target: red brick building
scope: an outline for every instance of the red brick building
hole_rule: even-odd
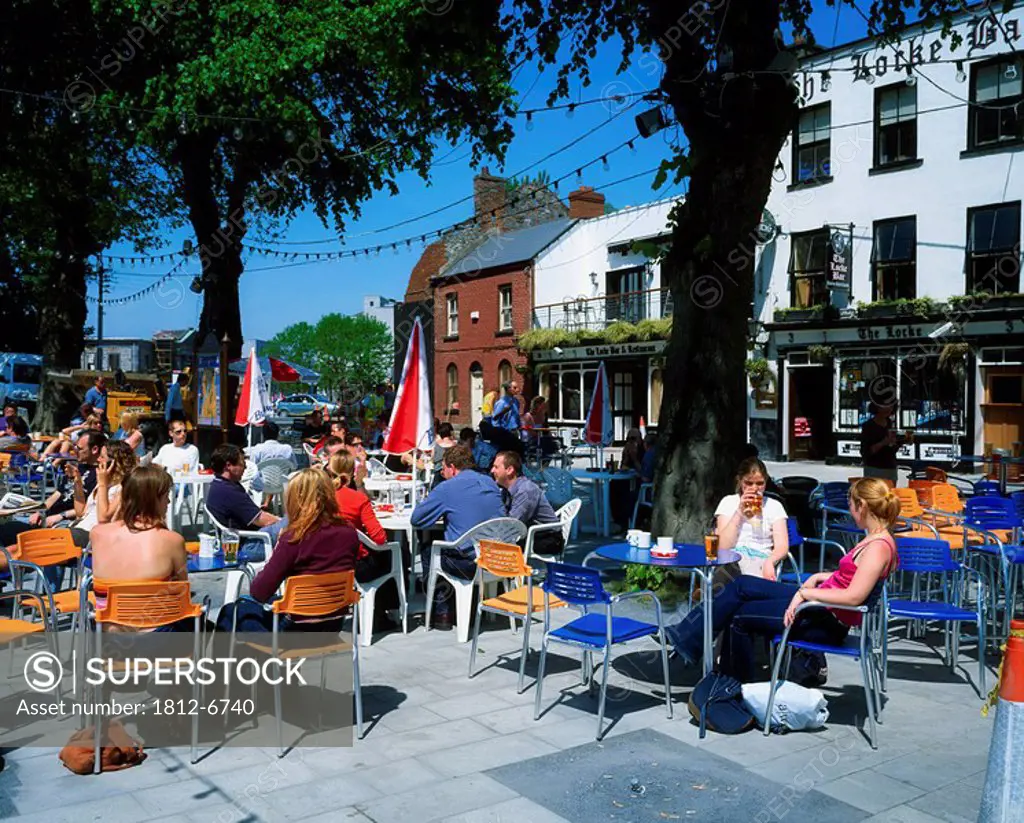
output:
[[[474,237],[460,236],[459,243],[447,245],[448,264],[430,279],[433,287],[434,331],[434,408],[437,416],[459,427],[478,424],[483,396],[514,377],[518,379],[526,396],[534,391],[524,374],[529,359],[518,351],[517,337],[532,327],[533,293],[532,260],[580,219],[604,214],[604,196],[585,187],[570,195],[569,209],[544,188],[524,193],[508,189],[504,179],[491,176],[486,170],[474,180],[476,222],[483,230]],[[540,201],[539,206],[521,206],[523,200],[530,204]]]

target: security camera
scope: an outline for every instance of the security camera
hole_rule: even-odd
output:
[[[959,326],[954,322],[948,321],[927,334],[930,339],[936,340],[959,332]]]

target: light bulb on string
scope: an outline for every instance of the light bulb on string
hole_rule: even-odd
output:
[[[631,154],[636,155],[637,151],[634,140],[629,140],[627,144],[629,150]]]
[[[188,134],[188,125],[186,117],[184,114],[182,114],[178,125],[178,130],[179,134],[184,135]]]
[[[578,183],[582,183],[582,169],[577,169],[576,172],[576,179]]]
[[[527,110],[526,114],[526,118],[525,129],[528,131],[533,131],[534,127],[532,112]]]
[[[907,86],[911,86],[912,87],[916,85],[917,79],[913,72],[913,68],[911,65],[907,65],[906,70],[907,77],[905,81]]]
[[[869,70],[865,76],[865,80],[869,86],[875,84],[875,77]]]
[[[285,130],[284,134],[284,138],[286,142],[291,143],[295,141],[296,137],[295,132],[290,128]]]
[[[568,119],[572,119],[574,115],[575,111],[576,105],[575,103],[570,103],[566,110],[566,116]]]
[[[1011,62],[1007,64],[1005,71],[1005,79],[1012,81],[1018,79],[1018,69],[1016,63]]]
[[[81,123],[81,116],[80,112],[76,111],[72,111],[70,115],[70,120],[73,124],[77,125]]]
[[[136,124],[133,117],[129,115],[125,123],[126,127],[129,131],[134,131],[136,128]]]
[[[825,92],[829,91],[831,86],[831,77],[830,72],[826,70],[822,73],[821,84],[821,90]]]
[[[957,69],[955,77],[958,83],[965,83],[967,79],[966,73],[964,69],[964,64],[962,60],[956,60],[956,67]]]
[[[237,141],[241,141],[244,137],[244,132],[241,126],[236,126],[233,130],[233,138]]]
[[[15,114],[20,115],[24,113],[24,105],[22,95],[18,94],[15,99],[13,106],[13,110]]]
[[[398,244],[393,243],[392,246],[393,254],[396,256],[400,255],[399,254],[399,249],[397,245]]]
[[[610,170],[610,165],[607,156],[602,156],[602,168],[605,172]]]

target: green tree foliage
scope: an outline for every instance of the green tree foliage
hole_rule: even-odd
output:
[[[162,182],[123,153],[116,129],[94,132],[71,118],[70,112],[58,103],[70,80],[92,59],[87,2],[62,3],[60,26],[54,26],[54,5],[36,0],[13,0],[4,5],[0,25],[1,85],[20,94],[0,94],[0,281],[3,285],[4,317],[0,329],[4,349],[41,352],[49,369],[64,370],[79,366],[83,342],[87,283],[95,274],[95,255],[117,240],[133,241],[140,249],[152,242],[156,221],[165,211]],[[66,422],[64,412],[76,400],[45,379],[34,425],[49,430]]]
[[[779,30],[784,21],[813,44],[806,22],[815,5],[854,4],[852,0],[755,0],[714,0],[693,3],[670,0],[515,0],[506,22],[513,32],[514,50],[544,65],[558,65],[552,100],[568,97],[573,76],[590,85],[589,63],[600,44],[614,38],[621,43],[621,69],[659,67],[658,76],[647,70],[656,97],[686,133],[677,154],[665,162],[655,182],[689,177],[689,195],[672,213],[672,246],[661,261],[664,284],[672,290],[674,318],[664,377],[666,388],[659,418],[659,459],[656,482],[655,528],[661,533],[692,539],[700,534],[740,457],[746,437],[745,330],[753,295],[753,255],[746,252],[772,185],[772,171],[797,114],[797,91],[789,75],[796,66],[795,47],[786,47]],[[868,11],[870,32],[893,38],[909,14],[944,23],[948,33],[951,15],[961,9],[960,0],[875,0]]]
[[[394,354],[394,343],[387,326],[376,319],[360,315],[344,316],[336,312],[324,316],[314,325],[302,322],[288,326],[268,342],[265,352],[318,371],[321,375],[320,385],[333,392],[336,397],[346,396],[353,400],[361,396],[371,387],[390,378]]]
[[[372,3],[327,0],[91,0],[97,43],[107,44],[94,55],[103,80],[76,89],[71,105],[92,105],[87,117],[97,131],[132,116],[132,154],[161,166],[174,188],[180,213],[188,217],[201,251],[205,295],[198,337],[228,335],[234,355],[239,351],[242,337],[238,300],[242,239],[257,229],[269,245],[269,230],[310,205],[323,224],[343,233],[346,216],[359,213],[359,204],[379,190],[397,194],[397,175],[410,170],[428,176],[438,137],[455,142],[469,134],[475,160],[486,151],[500,155],[511,136],[512,93],[504,32],[496,3],[457,2],[444,9],[422,0],[378,0]],[[122,39],[141,25],[148,28],[126,57]]]

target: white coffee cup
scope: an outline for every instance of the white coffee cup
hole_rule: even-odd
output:
[[[639,534],[637,546],[639,548],[649,549],[651,546],[651,533],[646,531]]]
[[[666,553],[670,553],[674,547],[673,543],[674,543],[673,537],[669,536],[657,537],[657,548],[659,552]]]
[[[632,546],[637,547],[642,531],[637,529],[631,529],[627,531],[626,538],[627,543]]]
[[[200,548],[199,546],[199,556],[204,557],[212,557],[216,555],[217,545],[217,537],[207,534],[201,534],[199,537]]]

